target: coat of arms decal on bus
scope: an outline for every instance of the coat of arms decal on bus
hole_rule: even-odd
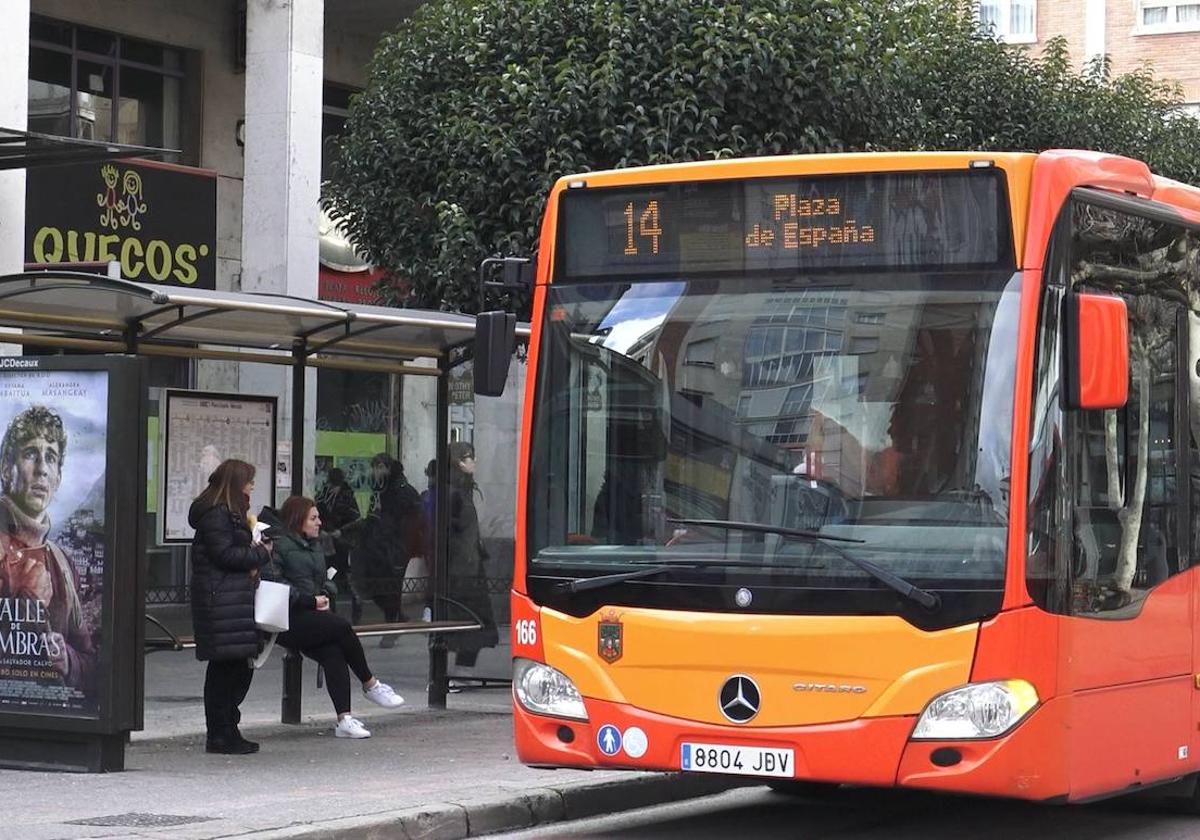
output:
[[[612,664],[621,658],[623,651],[623,640],[622,625],[619,614],[614,610],[608,610],[601,613],[598,626],[598,654],[605,662]]]

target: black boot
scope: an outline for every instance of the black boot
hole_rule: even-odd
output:
[[[244,739],[235,727],[230,727],[214,733],[210,732],[206,742],[206,752],[213,754],[240,755],[250,754],[258,752],[259,747],[257,743]]]
[[[258,753],[260,747],[259,743],[244,738],[235,725],[230,739],[231,743],[238,745],[244,754]]]

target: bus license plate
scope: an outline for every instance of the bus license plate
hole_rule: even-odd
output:
[[[795,772],[794,761],[794,749],[767,748],[698,743],[682,743],[681,748],[681,770],[691,772],[702,772],[724,774],[792,778]]]

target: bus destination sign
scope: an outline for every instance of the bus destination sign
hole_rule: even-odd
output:
[[[666,276],[770,270],[848,270],[874,268],[990,267],[1012,259],[1002,175],[993,171],[947,171],[674,183],[648,187],[570,190],[564,195],[560,223],[557,277],[563,280],[597,280],[619,276]]]

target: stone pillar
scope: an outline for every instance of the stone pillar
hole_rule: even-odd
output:
[[[323,59],[323,0],[249,0],[247,11],[245,162],[243,207],[242,290],[284,293],[316,298],[317,285]]]
[[[245,158],[242,235],[242,291],[275,293],[315,299],[317,295],[324,0],[249,0],[247,7],[247,46],[245,82]],[[291,426],[290,377],[286,369],[273,369],[260,365],[243,365],[239,390],[245,393],[275,394],[280,397],[279,438],[289,439]],[[291,467],[304,470],[306,487],[311,491],[315,440],[316,389],[315,372],[310,371],[307,380],[305,462]]]
[[[30,0],[10,0],[4,7],[4,25],[0,27],[0,127],[26,131],[28,116],[29,41],[30,31]],[[0,171],[0,274],[21,272],[24,264],[25,191],[25,173],[23,169]]]

